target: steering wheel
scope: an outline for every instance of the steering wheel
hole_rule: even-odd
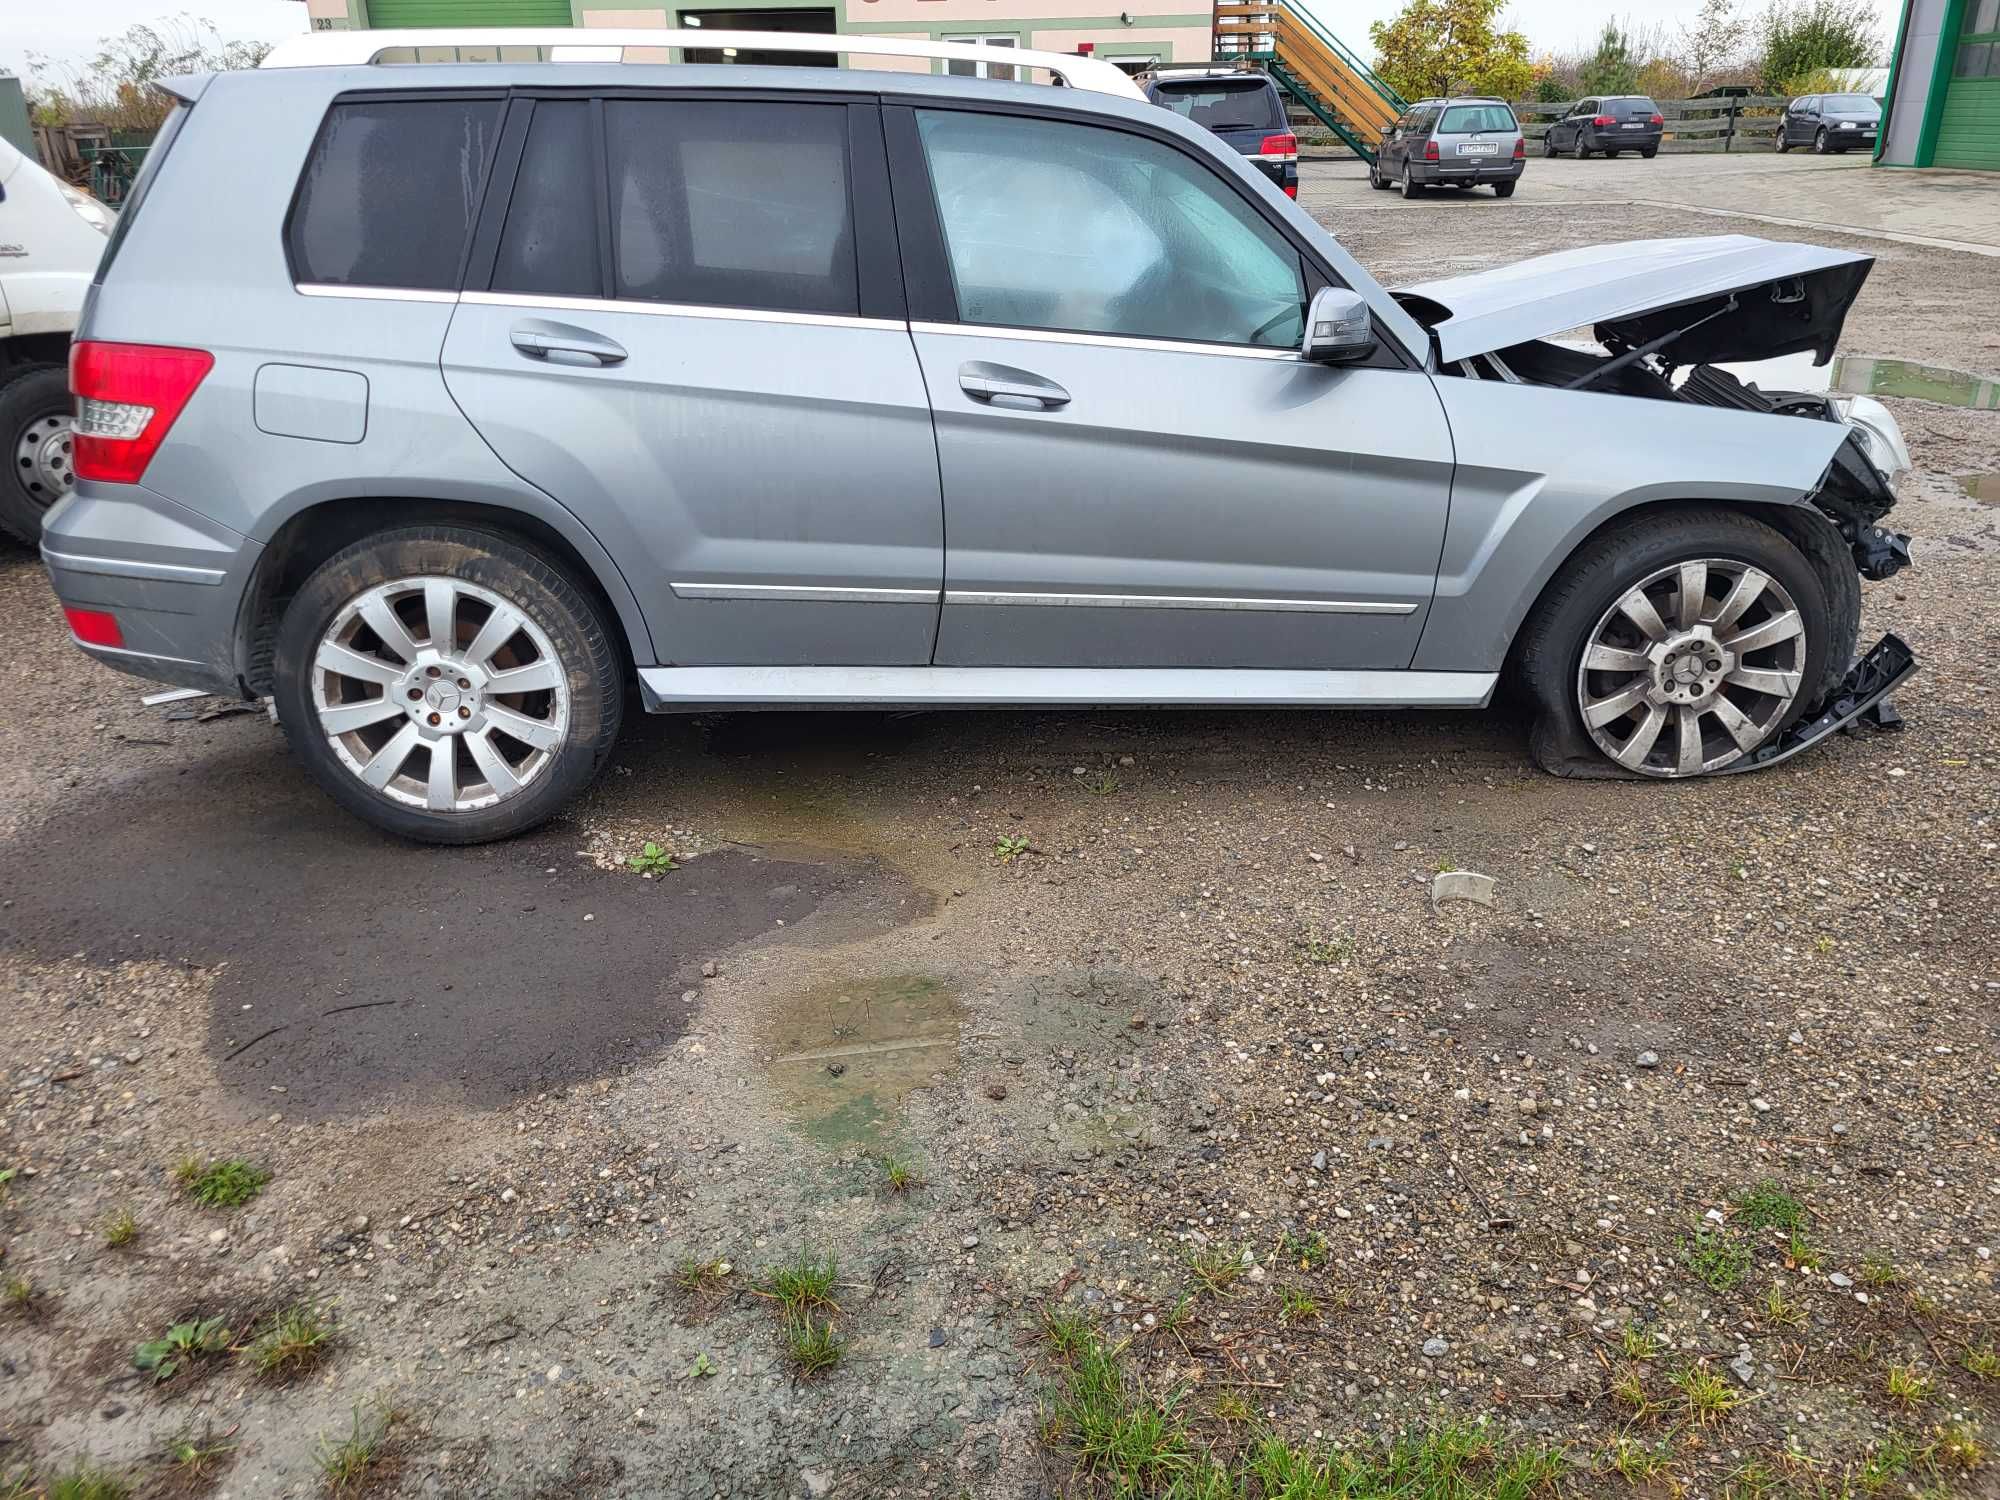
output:
[[[1288,307],[1281,310],[1254,330],[1247,341],[1253,344],[1259,343],[1263,336],[1287,319],[1296,315],[1296,308]]]

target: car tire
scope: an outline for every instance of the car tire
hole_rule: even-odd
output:
[[[1386,190],[1390,185],[1380,174],[1379,161],[1371,162],[1369,170],[1369,185],[1376,190]]]
[[[8,471],[0,477],[0,531],[32,546],[40,542],[42,520],[48,509],[72,490],[74,479],[71,457],[73,402],[62,365],[42,363],[19,367],[0,378],[0,459]]]
[[[511,837],[547,820],[592,784],[609,756],[622,721],[626,674],[607,619],[591,595],[550,556],[506,534],[460,526],[418,526],[375,533],[329,558],[305,581],[284,611],[275,654],[275,707],[288,738],[316,781],[341,806],[384,832],[430,844],[467,845]],[[441,583],[450,642],[442,650],[429,611]],[[520,690],[493,690],[505,671],[527,675]],[[449,756],[450,781],[439,783],[435,746]],[[322,665],[322,659],[353,665],[361,676]],[[342,708],[360,711],[344,718],[323,717]],[[446,794],[461,806],[439,807]]]
[[[1784,532],[1740,512],[1715,507],[1655,512],[1605,529],[1572,555],[1537,602],[1516,641],[1516,677],[1541,714],[1565,727],[1576,742],[1645,777],[1672,778],[1722,770],[1776,737],[1821,699],[1848,669],[1859,613],[1848,610],[1833,569],[1852,568],[1851,559],[1814,541],[1804,548]],[[1644,690],[1657,667],[1671,678],[1673,655],[1635,671],[1627,658],[1665,652],[1690,655],[1676,608],[1681,564],[1704,563],[1703,625],[1723,646],[1794,614],[1796,630],[1770,645],[1745,648],[1719,681],[1694,682],[1677,691],[1713,694],[1678,704],[1640,696],[1625,713],[1604,716],[1628,690]],[[1667,602],[1668,612],[1657,617],[1665,637],[1651,641],[1620,604],[1636,590]],[[1744,617],[1726,627],[1716,623],[1745,569],[1755,569],[1763,578]],[[1743,743],[1714,705],[1722,699],[1747,726]],[[1796,679],[1789,694],[1736,683],[1740,671],[1761,685]],[[1692,710],[1697,755],[1683,755],[1682,724]],[[1586,648],[1598,648],[1607,671],[1585,670]],[[1624,627],[1631,640],[1607,640],[1606,627]],[[1585,700],[1600,710],[1596,727],[1586,719]]]
[[[1826,155],[1829,148],[1828,132],[1822,126],[1815,133],[1812,148],[1815,154]]]
[[[1615,149],[1607,149],[1602,153],[1607,160],[1614,160],[1618,158],[1621,153]]]
[[[1573,144],[1572,153],[1574,159],[1580,161],[1587,160],[1592,153],[1586,143],[1580,130]]]
[[[1401,174],[1400,187],[1401,196],[1406,200],[1414,200],[1420,197],[1422,190],[1414,179],[1409,165],[1406,163]]]
[[[1515,181],[1504,181],[1493,184],[1496,197],[1503,199],[1511,198],[1515,192],[1517,184]]]
[[[1558,149],[1552,131],[1547,131],[1542,138],[1542,155],[1548,159],[1554,159],[1558,154]]]
[[[1655,158],[1658,152],[1658,147],[1642,149],[1639,153],[1643,159],[1651,160]]]
[[[1791,148],[1787,137],[1786,128],[1781,122],[1775,136],[1775,151],[1779,154],[1787,154]]]

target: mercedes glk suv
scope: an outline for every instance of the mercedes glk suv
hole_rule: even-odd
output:
[[[1871,263],[1867,255],[1732,236],[1596,247],[1390,293],[1246,158],[1091,59],[1021,50],[1009,64],[1069,86],[893,71],[614,61],[620,48],[861,46],[905,64],[982,60],[980,49],[887,37],[515,31],[318,34],[281,45],[261,70],[169,81],[179,103],[109,244],[73,352],[76,490],[47,515],[42,555],[79,648],[137,676],[271,702],[304,767],[347,809],[400,836],[461,844],[522,831],[562,808],[605,764],[627,708],[1258,705],[1480,708],[1510,672],[1540,711],[1534,753],[1549,767],[1675,779],[1771,764],[1855,716],[1907,667],[1878,648],[1852,669],[1863,577],[1887,576],[1907,553],[1880,525],[1907,457],[1892,419],[1870,401],[1763,388],[1717,366],[1803,350],[1825,361]]]

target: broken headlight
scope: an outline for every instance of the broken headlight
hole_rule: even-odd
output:
[[[1838,417],[1855,432],[1870,463],[1893,494],[1913,467],[1909,451],[1895,418],[1879,401],[1866,396],[1840,395],[1832,398],[1831,404]]]

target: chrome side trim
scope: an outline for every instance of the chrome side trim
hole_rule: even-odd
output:
[[[1208,343],[957,323],[913,322],[907,326],[913,334],[956,335],[973,337],[1088,346],[1152,352],[1192,353],[1243,359],[1300,361],[1297,350],[1264,349]]]
[[[74,572],[211,586],[222,584],[226,575],[225,569],[108,558],[90,555],[64,553],[44,547],[41,552],[46,563]]]
[[[491,292],[463,292],[458,299],[464,304],[552,311],[616,313],[904,332],[909,325],[899,320],[868,318],[763,309],[668,303],[633,299],[602,299]]]
[[[454,304],[460,300],[460,293],[432,289],[392,288],[306,283],[295,283],[294,289],[298,294],[311,297],[414,303]]]
[[[678,598],[697,600],[768,600],[802,602],[915,603],[935,605],[939,601],[940,589],[879,587],[741,584],[714,584],[676,581],[669,585]]]
[[[1122,708],[1166,706],[1307,706],[1477,708],[1488,702],[1499,674],[1381,670],[938,667],[644,667],[638,673],[647,709],[657,712],[732,705],[845,708],[897,706],[937,708],[1033,705]]]
[[[945,595],[946,604],[1057,607],[1129,608],[1410,615],[1419,607],[1413,603],[1226,596],[1204,596],[948,590]]]

